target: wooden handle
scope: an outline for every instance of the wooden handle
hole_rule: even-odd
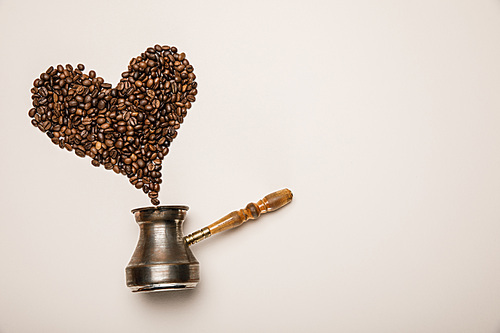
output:
[[[192,245],[217,233],[237,227],[251,219],[257,219],[262,214],[279,209],[292,201],[293,195],[289,189],[283,189],[272,193],[255,203],[250,203],[243,209],[237,211],[233,211],[210,225],[188,235],[185,239],[188,245]]]

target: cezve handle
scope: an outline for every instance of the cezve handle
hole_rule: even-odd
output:
[[[257,219],[261,214],[276,210],[284,206],[292,201],[293,193],[288,189],[283,189],[272,193],[255,203],[250,203],[243,209],[237,211],[233,211],[210,225],[190,234],[184,238],[187,244],[190,245],[194,244],[209,237],[214,234],[237,227],[250,219]]]

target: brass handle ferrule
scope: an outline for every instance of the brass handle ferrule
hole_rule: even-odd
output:
[[[184,237],[185,240],[188,246],[189,246],[207,238],[211,236],[211,233],[209,227],[205,227],[192,233],[187,236]]]

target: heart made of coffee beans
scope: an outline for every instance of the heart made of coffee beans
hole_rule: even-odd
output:
[[[169,147],[197,94],[196,76],[184,53],[179,53],[176,47],[155,45],[130,61],[127,71],[122,73],[122,79],[114,88],[92,70],[85,74],[84,65],[80,64],[74,69],[71,65],[51,67],[34,81],[32,92],[33,108],[29,110],[32,125],[38,128],[48,136],[53,143],[81,157],[90,156],[92,165],[97,167],[102,165],[107,169],[127,176],[131,184],[148,195],[154,205],[159,205],[158,193],[160,192],[162,160],[168,153]]]

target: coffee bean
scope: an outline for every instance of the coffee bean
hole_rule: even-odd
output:
[[[184,53],[179,53],[176,47],[155,45],[139,56],[131,60],[128,71],[121,74],[122,78],[114,89],[111,84],[107,83],[92,70],[84,74],[84,64],[78,64],[74,70],[71,65],[50,67],[35,80],[31,90],[34,107],[28,112],[32,125],[45,132],[52,142],[80,157],[90,156],[92,165],[97,167],[103,164],[106,169],[129,176],[131,184],[149,194],[152,204],[157,205],[161,202],[157,199],[161,181],[161,162],[168,153],[170,143],[177,135],[177,130],[187,114],[187,110],[196,99],[197,89],[193,67],[188,61]]]
[[[97,105],[98,109],[101,110],[105,108],[106,104],[107,103],[103,100],[100,100]]]
[[[140,168],[144,168],[146,165],[146,163],[141,159],[139,159],[136,161],[139,167]]]

